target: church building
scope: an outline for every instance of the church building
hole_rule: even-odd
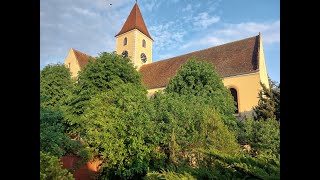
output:
[[[237,109],[236,114],[241,115],[251,115],[253,107],[258,104],[258,93],[261,88],[260,81],[269,88],[268,76],[265,61],[261,33],[256,32],[258,35],[244,39],[205,49],[166,59],[153,62],[152,53],[152,48],[153,40],[142,17],[138,4],[136,2],[122,28],[116,36],[116,45],[115,49],[117,53],[125,57],[129,57],[133,64],[141,75],[143,84],[148,87],[148,96],[150,96],[159,90],[165,89],[170,79],[175,76],[180,67],[190,58],[194,58],[199,61],[205,60],[213,65],[223,80],[224,85],[229,89],[236,103]],[[86,66],[88,60],[91,56],[71,48],[64,62],[71,72],[73,77],[77,77],[78,72]]]

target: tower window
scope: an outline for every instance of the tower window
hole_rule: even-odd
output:
[[[146,42],[143,38],[142,43],[142,47],[146,48]]]
[[[126,50],[122,52],[122,57],[126,58],[127,56],[128,58],[128,50],[127,52]]]
[[[140,57],[142,62],[145,63],[147,62],[147,58],[145,54],[143,53],[141,53]]]
[[[237,90],[233,88],[230,88],[231,95],[233,96],[234,101],[236,108],[235,113],[238,114],[239,113],[238,108],[238,103]]]
[[[70,70],[70,64],[72,63],[68,63],[68,67]]]
[[[124,40],[123,44],[125,45],[123,46],[127,45],[127,37],[125,37]]]

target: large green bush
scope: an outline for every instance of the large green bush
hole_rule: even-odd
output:
[[[264,156],[268,155],[271,157],[276,156],[274,157],[280,158],[280,122],[274,119],[268,119],[264,120],[256,121],[250,118],[243,122],[242,129],[241,127],[242,130],[239,137],[241,143],[244,144],[249,144],[252,148],[254,155],[259,155]]]
[[[61,105],[64,101],[70,94],[74,85],[74,82],[71,77],[71,74],[68,68],[67,68],[62,64],[54,64],[52,65],[48,65],[41,70],[40,73],[40,95],[42,99],[42,103],[41,101],[42,106],[49,107],[53,107]]]
[[[49,153],[45,153],[41,151],[40,152],[40,179],[43,180],[47,180],[51,179],[58,180],[73,180],[74,178],[72,174],[66,169],[62,168],[62,162],[57,157],[53,156]]]
[[[152,121],[152,116],[153,111],[148,102],[144,89],[139,88],[134,84],[129,83],[127,84],[121,84],[108,91],[100,93],[89,100],[87,108],[81,118],[82,128],[80,132],[83,139],[90,147],[97,156],[104,161],[103,168],[105,168],[101,176],[105,176],[117,178],[128,179],[138,176],[143,176],[147,171],[149,164],[150,154],[155,148],[155,141],[153,129],[154,125]]]
[[[199,179],[280,179],[280,163],[278,160],[270,159],[258,158],[254,158],[248,155],[239,154],[235,155],[231,155],[227,154],[212,149],[204,152],[206,154],[204,162],[205,162],[205,166],[203,166],[198,169],[192,171],[194,176],[195,176]]]
[[[76,154],[82,148],[81,144],[77,141],[71,140],[71,139],[65,132],[65,126],[63,122],[63,116],[62,112],[56,109],[54,110],[47,108],[41,107],[40,112],[40,150],[44,152],[49,152],[53,155],[59,157],[63,156],[67,153]]]
[[[199,97],[206,97],[206,103],[209,104],[217,110],[221,116],[224,123],[232,130],[236,130],[237,128],[236,118],[234,117],[235,107],[234,102],[232,96],[230,92],[224,85],[221,78],[216,71],[213,65],[206,62],[205,61],[201,62],[197,61],[194,59],[190,59],[183,65],[181,67],[177,73],[170,81],[165,91],[168,93],[176,93],[180,95],[193,95]]]
[[[82,115],[90,99],[97,94],[101,92],[105,92],[109,90],[122,84],[131,83],[135,85],[139,89],[143,89],[140,78],[139,74],[133,66],[128,58],[123,58],[115,53],[111,53],[101,52],[94,62],[91,58],[89,62],[83,70],[79,72],[78,81],[73,92],[71,97],[67,99],[67,105],[63,108],[66,113],[66,119],[70,127],[69,126],[68,130],[70,134],[78,135],[78,132],[81,128],[81,122],[79,117]]]
[[[159,133],[158,137],[159,137],[161,141],[160,146],[163,153],[166,154],[165,164],[169,165],[172,164],[178,166],[185,161],[192,163],[192,156],[198,155],[197,150],[199,148],[214,148],[220,151],[225,151],[223,152],[234,154],[239,152],[239,145],[238,145],[234,134],[228,130],[228,129],[221,120],[220,115],[216,110],[206,103],[206,98],[192,95],[162,94],[158,93],[152,101],[152,102],[156,111],[155,120],[157,124],[157,128]],[[196,162],[201,157],[194,157]]]

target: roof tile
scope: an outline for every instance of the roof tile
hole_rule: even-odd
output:
[[[88,55],[77,50],[73,49],[75,55],[77,60],[78,60],[79,65],[82,70],[88,63],[89,61],[89,58],[96,59],[93,57]]]
[[[115,36],[117,36],[132,30],[134,29],[138,29],[140,31],[152,40],[153,40],[146,26],[139,8],[137,4],[138,3],[136,3],[130,13],[127,19],[119,33]]]
[[[259,36],[260,35],[256,36],[237,41],[206,49],[189,53],[171,58],[144,65],[138,70],[142,76],[142,82],[150,89],[164,87],[168,84],[170,79],[176,74],[179,69],[187,60],[191,58],[195,58],[199,61],[203,61],[205,60],[215,66],[217,71],[221,77],[225,77],[242,74],[257,72],[258,68]]]

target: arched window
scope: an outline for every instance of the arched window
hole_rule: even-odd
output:
[[[124,40],[123,44],[125,45],[123,46],[127,45],[127,37],[125,37]]]
[[[235,104],[236,108],[235,113],[238,114],[239,113],[238,108],[238,101],[237,90],[233,88],[230,88],[231,96],[232,94]]]
[[[146,42],[143,38],[142,43],[142,47],[146,48]]]
[[[126,58],[127,56],[128,58],[128,50],[127,52],[126,50],[122,52],[122,57]]]
[[[145,63],[147,62],[147,58],[145,54],[143,53],[141,53],[140,57],[142,62]]]

